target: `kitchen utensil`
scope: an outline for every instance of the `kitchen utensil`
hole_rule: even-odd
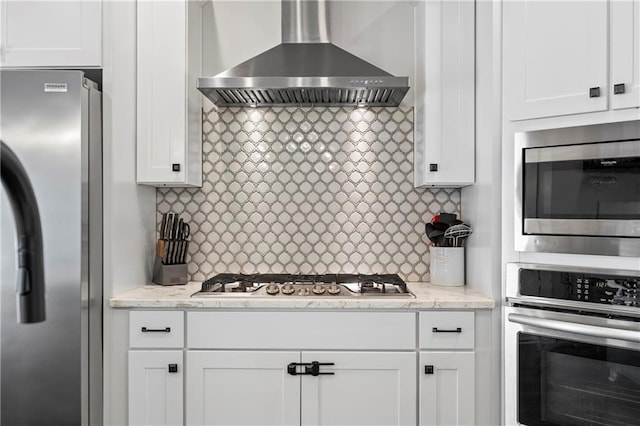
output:
[[[164,258],[164,255],[166,247],[166,240],[160,239],[157,241],[156,250],[156,255],[162,258]]]
[[[167,215],[167,219],[162,235],[161,234],[162,239],[166,239],[166,240],[170,239],[170,232],[172,225],[173,218],[173,214],[172,213],[168,213]]]
[[[437,222],[442,224],[446,224],[448,226],[452,226],[458,220],[456,215],[455,214],[447,213],[441,213],[437,216],[439,216],[439,220]]]
[[[160,229],[160,240],[165,239],[166,230],[167,218],[167,213],[165,213],[162,215],[162,219]]]
[[[425,231],[427,236],[435,245],[440,245],[441,241],[444,236],[444,231],[440,229],[436,229],[433,223],[427,223],[425,227]]]
[[[190,227],[187,223],[183,223],[181,230],[181,246],[179,258],[179,263],[186,263],[186,256],[188,249],[188,239],[190,235]]]
[[[178,217],[174,212],[172,227],[171,232],[170,239],[174,240],[177,239],[178,231],[178,226],[179,222]]]
[[[180,240],[182,239],[182,230],[184,223],[182,218],[179,218],[176,229],[176,236],[175,234],[174,238]]]
[[[461,245],[468,236],[471,235],[472,231],[471,227],[468,225],[463,223],[463,224],[454,225],[449,227],[444,233],[444,238],[453,242],[449,245],[452,247],[463,247]]]

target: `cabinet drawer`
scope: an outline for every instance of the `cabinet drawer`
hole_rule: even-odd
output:
[[[314,349],[373,349],[414,350],[416,345],[415,338],[415,313],[407,312],[381,313],[369,312],[187,312],[187,347],[193,349],[291,349],[295,350]]]
[[[132,348],[182,348],[184,345],[184,313],[181,311],[131,311],[129,315],[129,346]]]
[[[419,345],[421,349],[474,349],[474,312],[419,312]]]

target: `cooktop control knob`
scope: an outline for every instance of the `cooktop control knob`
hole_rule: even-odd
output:
[[[318,295],[323,294],[326,290],[325,286],[324,286],[320,284],[315,284],[317,285],[314,285],[312,290],[314,294]]]
[[[278,285],[274,283],[271,283],[267,285],[266,290],[267,294],[271,295],[275,295],[279,293],[280,290]]]
[[[301,287],[303,288],[298,289],[298,295],[302,296],[306,296],[310,294],[309,288],[305,287]]]
[[[329,294],[334,295],[340,294],[341,290],[341,288],[337,285],[334,283],[330,285],[327,290]]]
[[[290,295],[294,293],[295,291],[294,286],[291,284],[285,284],[282,288],[281,290],[283,294],[288,295]]]

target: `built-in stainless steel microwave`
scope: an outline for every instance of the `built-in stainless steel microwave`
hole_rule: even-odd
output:
[[[517,133],[515,137],[515,248],[519,251],[550,252],[640,257],[640,121],[627,122]]]

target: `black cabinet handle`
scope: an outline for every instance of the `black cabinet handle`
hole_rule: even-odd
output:
[[[432,172],[437,172],[438,170],[438,164],[436,163],[430,163],[429,167],[429,171]]]
[[[432,365],[425,365],[425,374],[430,375],[434,374],[434,366]]]
[[[592,98],[600,97],[600,87],[593,87],[589,89],[589,97]]]
[[[179,163],[172,163],[172,171],[175,172],[179,172],[181,168]]]
[[[177,373],[178,371],[178,365],[176,364],[168,364],[168,369],[169,373]]]
[[[437,327],[433,327],[432,330],[433,333],[461,333],[462,331],[463,330],[459,327],[455,329],[450,330],[438,329]]]
[[[618,84],[614,84],[614,94],[624,94],[625,92],[625,85],[624,83],[620,83]]]
[[[144,333],[151,332],[155,332],[170,333],[171,329],[170,327],[167,327],[163,329],[150,329],[146,327],[142,327],[141,330]]]
[[[288,364],[287,369],[288,374],[293,375],[310,375],[314,376],[323,375],[334,375],[334,372],[320,372],[320,367],[325,366],[336,365],[333,363],[322,363],[314,361],[310,363],[293,363]],[[304,367],[304,371],[299,373],[298,366]]]

